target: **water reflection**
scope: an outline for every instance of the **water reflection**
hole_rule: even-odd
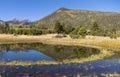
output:
[[[3,51],[3,49],[1,53],[0,51],[0,61],[34,61],[43,60],[54,61],[54,59],[46,55],[41,52],[38,52],[38,51],[27,48],[16,48],[14,49],[9,50],[7,51]]]
[[[65,59],[68,59],[81,58],[90,56],[94,54],[98,54],[100,51],[100,50],[93,48],[86,47],[70,46],[54,45],[48,45],[39,43],[35,43],[33,44],[4,44],[0,45],[0,60],[11,61],[18,60],[27,61],[31,61],[46,60],[52,61],[56,60],[57,61],[61,61]]]
[[[0,66],[0,77],[98,77],[96,76],[101,77],[106,75],[104,74],[115,73],[120,73],[120,59],[115,59],[108,58],[111,60],[101,60],[89,62],[83,63],[75,63],[67,64],[49,65],[40,65],[22,66]],[[6,60],[5,61],[19,60],[23,60],[28,61],[28,60],[32,61],[43,60],[57,61],[61,61],[65,59],[70,59],[87,57],[90,56],[94,54],[99,54],[100,52],[100,50],[98,49],[86,47],[72,46],[51,45],[49,45],[37,43],[33,43],[35,44],[1,44],[0,47],[0,61]],[[112,58],[117,56],[117,58],[118,58],[119,54],[116,52],[117,53],[113,56],[111,56]],[[120,75],[118,76],[119,77]]]

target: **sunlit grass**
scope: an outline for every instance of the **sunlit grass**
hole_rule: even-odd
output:
[[[120,38],[116,39],[110,39],[109,37],[105,37],[91,36],[87,36],[85,39],[81,38],[77,39],[73,39],[68,36],[63,38],[57,38],[53,37],[57,34],[50,34],[37,36],[23,35],[13,36],[15,35],[9,35],[1,34],[0,37],[0,42],[1,44],[6,43],[33,43],[38,42],[48,44],[53,44],[57,45],[55,44],[64,45],[73,45],[82,46],[97,47],[109,48],[114,49],[120,49]]]
[[[102,51],[98,54],[89,56],[89,57],[77,59],[78,58],[74,59],[67,59],[62,62],[67,63],[72,63],[70,62],[75,63],[81,63],[90,61],[101,60],[105,58],[106,56],[109,57],[115,54],[114,53],[113,51],[101,50]]]
[[[105,77],[120,77],[120,74],[119,74],[115,72],[112,74],[108,74],[102,73],[101,75]]]
[[[20,66],[18,65],[23,66],[38,65],[41,65],[45,64],[43,65],[56,64],[60,64],[57,62],[50,61],[46,61],[42,60],[44,61],[31,62],[33,61],[16,61],[6,62],[4,61],[0,62],[0,65],[4,65],[15,66]]]

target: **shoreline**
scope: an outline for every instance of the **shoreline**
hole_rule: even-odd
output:
[[[59,38],[54,37],[58,34],[52,34],[42,35],[36,36],[24,35],[20,35],[16,36],[8,34],[0,34],[0,44],[4,44],[15,43],[41,43],[46,44],[61,45],[66,45],[79,46],[83,46],[97,48],[103,48],[119,50],[120,48],[120,38],[114,39],[110,39],[109,37],[93,36],[86,36],[86,37],[85,39],[79,38],[81,39],[73,39],[68,36],[67,37]]]
[[[3,34],[1,35],[0,36],[0,44],[18,43],[41,43],[46,44],[61,45],[65,45],[80,46],[91,47],[100,49],[101,52],[100,53],[96,55],[92,55],[88,57],[84,58],[74,59],[66,59],[61,62],[57,62],[45,61],[29,62],[31,61],[20,61],[4,62],[5,61],[1,62],[0,61],[0,66],[4,65],[15,66],[22,66],[37,65],[35,64],[39,65],[43,65],[58,64],[62,64],[77,63],[82,63],[92,61],[101,60],[105,58],[106,56],[109,57],[115,55],[115,52],[113,51],[112,50],[115,49],[120,49],[120,39],[110,39],[107,37],[90,36],[88,36],[84,39],[72,39],[68,36],[63,38],[55,38],[55,35],[57,34],[51,34],[36,36],[18,35],[20,36],[8,35]],[[113,49],[111,50],[109,50],[109,48],[111,49]],[[119,46],[116,46],[117,45]]]

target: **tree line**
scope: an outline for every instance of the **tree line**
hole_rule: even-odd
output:
[[[10,25],[6,22],[1,24],[0,22],[0,33],[3,34],[3,33],[7,34],[22,35],[37,35],[48,34],[53,33],[62,34],[66,35],[66,34],[70,35],[71,38],[85,38],[86,36],[86,35],[101,36],[107,36],[113,38],[115,38],[120,37],[120,31],[119,31],[114,28],[110,28],[112,29],[108,28],[109,29],[104,28],[103,28],[100,26],[99,25],[97,22],[94,22],[92,23],[90,28],[88,28],[85,26],[79,26],[75,27],[71,26],[67,26],[64,24],[62,24],[58,21],[56,21],[54,25],[54,29],[35,27],[33,26],[26,26],[28,27],[24,26],[14,27],[8,26]]]
[[[88,28],[84,26],[80,26],[73,28],[75,27],[69,26],[67,26],[67,28],[59,22],[58,21],[55,23],[55,27],[54,28],[55,32],[59,34],[59,33],[63,34],[66,33],[64,34],[69,34],[71,38],[85,38],[86,35],[101,36],[107,36],[111,38],[115,38],[120,37],[120,31],[119,31],[114,28],[110,28],[112,29],[108,28],[108,29],[100,27],[97,23],[98,22],[93,22],[91,26],[91,28],[87,29]]]
[[[30,26],[26,27],[24,26],[14,27],[8,26],[10,25],[6,22],[1,24],[0,25],[0,33],[3,34],[8,34],[21,35],[39,35],[44,34],[53,33],[53,31],[49,29],[42,29],[34,28]]]

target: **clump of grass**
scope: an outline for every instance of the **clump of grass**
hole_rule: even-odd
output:
[[[46,61],[42,60],[44,61],[31,62],[33,61],[16,61],[6,62],[4,61],[0,62],[0,65],[4,65],[15,66],[24,66],[37,65],[44,65],[55,64],[59,64],[59,62],[50,61]]]
[[[98,45],[103,47],[116,49],[120,49],[120,42],[116,40],[112,40],[110,41],[103,41],[98,44]]]
[[[109,51],[105,49],[101,50],[102,51],[98,54],[92,55],[88,57],[84,58],[76,59],[69,59],[63,60],[63,63],[72,63],[70,62],[75,63],[81,63],[90,61],[101,60],[105,58],[106,56],[109,57],[115,54],[113,51]]]
[[[101,75],[105,77],[120,77],[120,73],[119,75],[117,72],[112,73],[114,74],[108,74],[102,73]]]

